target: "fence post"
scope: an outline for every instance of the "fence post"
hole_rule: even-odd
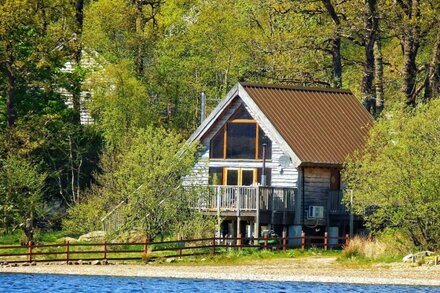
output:
[[[268,246],[268,235],[266,234],[264,234],[264,249],[267,250]]]
[[[214,256],[215,254],[215,239],[216,241],[215,237],[215,233],[214,236],[213,235],[211,246],[212,244],[211,255]]]
[[[148,238],[145,238],[144,245],[144,255],[147,256],[148,248]]]
[[[283,252],[286,252],[287,236],[287,232],[285,231],[283,231],[282,236],[282,246]]]
[[[302,231],[301,236],[301,250],[304,251],[305,249],[305,235],[304,231]]]
[[[103,259],[105,260],[107,257],[107,245],[105,240],[104,239],[103,246]]]
[[[439,263],[439,256],[435,256],[435,258],[434,265],[438,265]]]
[[[69,257],[70,259],[69,254],[69,241],[67,240],[65,240],[65,244],[66,248],[65,247],[66,253],[66,264],[70,263],[69,262]]]
[[[324,235],[324,250],[326,251],[328,248],[328,232],[325,232]]]
[[[28,258],[30,264],[32,261],[32,241],[29,241],[28,244]]]
[[[179,248],[179,252],[178,250],[179,257],[182,257],[182,242],[183,244],[182,240],[182,236],[179,234],[178,238],[179,242],[178,244]]]
[[[346,234],[345,239],[345,246],[348,246],[349,244],[350,239],[349,238],[349,234]]]
[[[237,241],[238,251],[241,251],[243,242],[242,235],[241,233],[236,236],[238,236]]]

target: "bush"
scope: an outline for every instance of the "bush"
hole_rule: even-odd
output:
[[[91,231],[102,230],[100,219],[105,215],[102,208],[101,201],[100,197],[94,196],[96,197],[91,197],[85,202],[76,205],[70,208],[67,212],[67,218],[63,222],[63,229],[67,234],[72,235],[78,236],[87,233]]]
[[[187,214],[187,219],[181,219],[176,225],[174,229],[174,234],[179,235],[184,239],[189,239],[210,238],[214,236],[215,230],[216,219],[213,217],[208,217],[201,214],[197,212],[193,212],[195,213]]]
[[[357,236],[350,240],[349,244],[343,248],[342,257],[347,258],[351,258],[358,257],[371,259],[386,258],[394,259],[408,253],[414,247],[411,242],[411,241],[398,231],[390,230],[385,230],[374,238],[370,238]]]

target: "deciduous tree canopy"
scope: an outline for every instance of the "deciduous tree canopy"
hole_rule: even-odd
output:
[[[372,130],[370,139],[365,150],[356,156],[346,165],[345,178],[349,188],[354,190],[354,206],[356,213],[363,216],[372,231],[377,231],[386,227],[403,229],[408,237],[413,240],[415,245],[428,249],[438,249],[440,235],[438,227],[440,227],[440,199],[439,195],[440,183],[440,99],[419,107],[413,111],[397,111],[378,121]]]
[[[0,0],[0,132],[3,138],[0,159],[18,158],[39,169],[46,177],[42,198],[49,211],[56,209],[63,214],[67,208],[85,200],[88,188],[100,189],[100,161],[111,153],[131,152],[132,140],[127,134],[171,130],[181,133],[183,139],[197,127],[200,117],[200,92],[207,93],[208,113],[237,81],[262,82],[350,89],[363,101],[368,111],[376,117],[387,117],[397,109],[410,108],[417,109],[419,104],[438,98],[440,91],[440,2],[424,0],[377,1],[295,0],[221,0],[217,1],[193,0]],[[95,124],[80,125],[80,112],[90,110]],[[428,110],[415,110],[417,120],[427,114]],[[129,204],[138,210],[139,201],[134,200]],[[377,143],[377,150],[381,149],[383,141],[371,140]],[[148,179],[134,175],[137,183]],[[132,161],[142,165],[141,159],[133,156]],[[106,213],[113,207],[105,206]]]

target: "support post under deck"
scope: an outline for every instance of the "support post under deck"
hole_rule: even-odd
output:
[[[254,232],[255,238],[258,238],[260,234],[260,195],[260,189],[257,185],[256,190],[256,212],[255,223]]]

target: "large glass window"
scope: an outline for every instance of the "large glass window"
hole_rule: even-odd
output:
[[[228,123],[227,128],[227,137],[226,158],[231,159],[255,159],[256,145],[256,123]]]
[[[263,158],[263,143],[266,147],[266,159],[271,159],[271,142],[267,137],[264,132],[246,110],[244,107],[241,107],[226,124],[211,140],[210,158],[217,159],[249,159],[254,160]]]

